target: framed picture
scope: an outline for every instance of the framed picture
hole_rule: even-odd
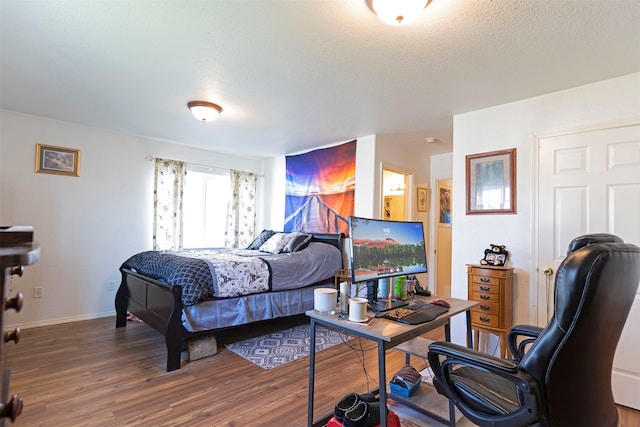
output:
[[[79,149],[74,149],[61,147],[36,144],[36,165],[35,172],[40,173],[45,173],[80,177],[80,159],[81,153]]]
[[[466,155],[466,214],[516,214],[516,148],[504,150],[470,155]]]
[[[438,180],[439,211],[439,226],[444,227],[451,227],[451,188]]]
[[[420,212],[427,212],[428,210],[428,188],[417,187],[417,211]]]
[[[504,266],[506,262],[509,252],[506,250],[504,245],[499,245],[491,244],[489,248],[484,250],[484,256],[482,260],[480,260],[480,264],[485,265]]]

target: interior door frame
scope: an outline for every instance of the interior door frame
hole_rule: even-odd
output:
[[[532,134],[531,153],[531,166],[532,170],[531,189],[533,195],[534,195],[532,203],[533,213],[532,217],[533,223],[531,240],[532,244],[530,265],[533,267],[531,273],[532,276],[529,281],[529,297],[528,312],[529,323],[535,325],[544,326],[548,323],[546,318],[541,318],[538,300],[540,296],[539,290],[541,286],[538,262],[540,255],[540,216],[539,212],[540,202],[539,186],[540,172],[540,145],[542,139],[580,133],[602,130],[610,128],[634,125],[640,123],[640,117],[634,117],[625,119],[602,122],[581,126],[546,132],[536,133]]]
[[[384,170],[392,171],[393,172],[404,175],[406,178],[406,184],[404,192],[405,198],[405,219],[410,221],[414,219],[415,194],[415,171],[401,166],[381,161],[379,171],[379,183],[380,181],[379,196],[380,202],[378,208],[378,215],[381,220],[384,216],[384,185],[383,174]]]

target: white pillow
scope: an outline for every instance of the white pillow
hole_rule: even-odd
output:
[[[291,233],[276,233],[271,237],[262,245],[260,246],[259,250],[265,252],[269,252],[275,254],[279,254],[296,235]]]

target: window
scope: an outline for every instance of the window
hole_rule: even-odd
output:
[[[189,164],[184,187],[183,202],[183,248],[225,247],[225,235],[227,210],[230,194],[230,180],[229,171],[212,169],[190,165]]]

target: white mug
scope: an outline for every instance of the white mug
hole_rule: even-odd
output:
[[[349,300],[349,315],[348,320],[356,322],[363,322],[367,320],[367,308],[368,300],[365,298],[360,298],[356,297]]]

